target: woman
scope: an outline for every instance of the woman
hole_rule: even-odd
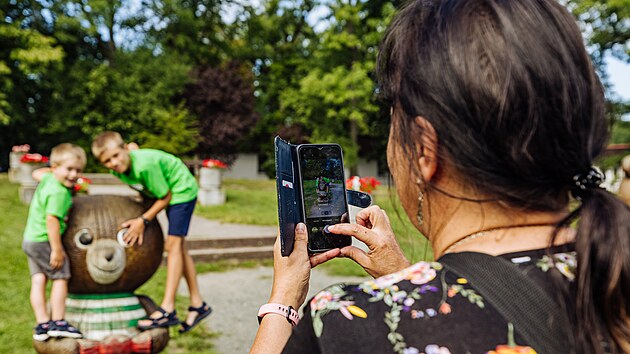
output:
[[[583,45],[581,35],[571,15],[554,0],[413,0],[395,17],[385,37],[379,59],[380,89],[392,101],[392,119],[387,158],[403,208],[418,230],[431,242],[437,262],[409,265],[394,239],[387,216],[376,206],[362,211],[357,217],[359,225],[337,224],[329,230],[336,234],[352,235],[370,246],[368,254],[350,246],[308,258],[304,225],[297,226],[294,252],[288,257],[280,257],[276,246],[271,303],[298,308],[305,300],[311,267],[337,256],[352,258],[377,280],[357,285],[335,285],[319,293],[304,310],[304,317],[294,329],[285,317],[272,313],[264,316],[251,352],[464,353],[502,352],[506,345],[524,352],[535,352],[518,327],[479,292],[475,284],[439,263],[446,255],[458,257],[469,252],[487,254],[511,261],[538,288],[550,295],[569,317],[574,349],[566,346],[566,352],[603,353],[630,353],[630,211],[620,200],[598,187],[602,176],[590,166],[603,150],[607,137],[602,88]]]

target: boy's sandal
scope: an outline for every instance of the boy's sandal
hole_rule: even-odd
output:
[[[179,333],[186,333],[192,329],[200,322],[211,314],[212,310],[210,306],[208,306],[206,302],[202,302],[204,303],[199,307],[194,307],[190,306],[188,309],[189,312],[196,312],[199,314],[195,318],[192,324],[188,324],[186,321],[182,321],[181,324],[182,328],[179,329]]]
[[[163,308],[159,307],[155,310],[161,313],[161,316],[157,318],[151,318],[150,315],[142,319],[138,322],[137,328],[143,331],[155,328],[164,328],[178,324],[180,322],[176,315],[176,310],[170,313],[166,312]],[[148,325],[141,325],[140,321],[144,321],[149,319],[152,323]]]

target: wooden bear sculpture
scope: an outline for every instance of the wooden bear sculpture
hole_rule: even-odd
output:
[[[72,275],[68,285],[69,291],[67,300],[66,319],[83,333],[84,339],[50,339],[44,342],[33,341],[37,353],[155,353],[160,351],[168,344],[169,336],[167,329],[159,328],[141,332],[136,328],[138,320],[153,312],[156,306],[148,297],[135,295],[134,291],[154,274],[161,262],[164,244],[163,233],[157,221],[152,221],[145,229],[143,244],[130,247],[122,240],[125,230],[120,225],[125,221],[142,214],[146,207],[129,197],[110,195],[79,195],[74,198],[67,229],[62,238],[64,247],[70,262]]]

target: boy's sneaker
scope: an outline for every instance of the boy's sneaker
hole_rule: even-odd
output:
[[[70,325],[67,321],[63,320],[58,320],[52,322],[49,329],[47,333],[50,337],[55,337],[55,338],[59,337],[74,338],[82,338],[82,335],[80,331],[74,327]]]
[[[33,334],[33,339],[37,341],[45,341],[50,337],[48,333],[52,323],[52,321],[47,321],[49,322],[40,323],[36,326],[34,327]]]

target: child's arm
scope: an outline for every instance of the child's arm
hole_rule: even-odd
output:
[[[140,216],[134,219],[128,220],[121,225],[129,228],[123,239],[123,240],[132,247],[137,241],[140,246],[143,242],[143,236],[145,228],[145,221],[148,222],[154,219],[160,211],[164,209],[168,206],[172,196],[173,195],[170,190],[165,197],[158,199],[153,203],[151,207]]]
[[[55,215],[48,214],[46,217],[46,223],[49,240],[51,248],[50,264],[53,269],[57,269],[61,268],[64,262],[65,255],[63,247],[61,240],[60,225],[59,219]]]
[[[35,170],[32,172],[32,176],[35,180],[39,182],[42,178],[45,173],[53,172],[51,171],[53,170],[49,167],[44,167]]]

